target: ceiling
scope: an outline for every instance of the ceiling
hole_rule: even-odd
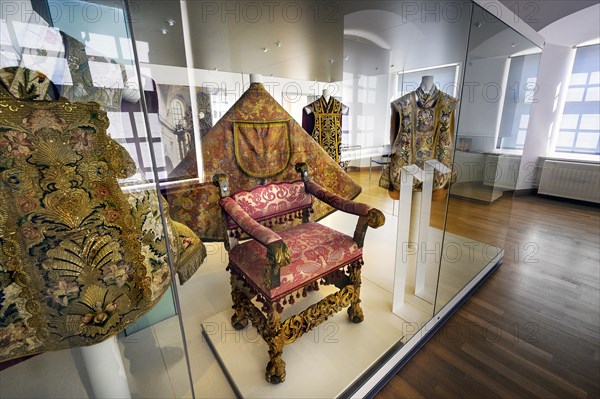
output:
[[[522,20],[530,25],[534,30],[539,31],[554,22],[566,16],[583,9],[598,4],[598,0],[501,0],[499,1],[512,11]]]
[[[456,62],[464,57],[469,23],[469,3],[458,2],[461,14],[455,21],[447,14],[441,21],[413,10],[409,6],[425,8],[428,2],[343,0],[322,2],[304,1],[255,2],[225,1],[218,2],[191,0],[186,2],[190,23],[191,57],[186,57],[180,0],[129,0],[136,41],[148,43],[142,62],[184,67],[192,61],[194,68],[243,73],[258,73],[296,79],[330,82],[343,80],[343,72],[353,60],[344,53],[344,43],[351,41],[370,44],[389,51],[390,55],[378,57],[370,62],[360,62],[373,74],[405,69],[419,68],[420,64],[429,65]],[[499,0],[537,31],[566,15],[598,3],[594,0]],[[486,35],[471,39],[485,44],[495,30],[488,26]],[[117,3],[113,0],[90,0],[99,3]],[[172,18],[176,25],[166,26],[165,21]],[[508,28],[496,25],[497,34]],[[160,32],[162,27],[168,28],[167,35]],[[425,42],[428,51],[422,51]],[[430,38],[447,38],[437,41]],[[444,7],[446,2],[436,2]]]

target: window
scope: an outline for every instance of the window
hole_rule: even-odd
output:
[[[501,121],[496,148],[499,149],[523,149],[529,121],[531,104],[537,101],[534,96],[537,90],[536,82],[536,78],[540,55],[539,53],[530,55],[511,57],[505,95],[503,104]]]
[[[561,123],[556,145],[556,152],[600,154],[599,140],[600,136],[600,45],[584,46],[577,49],[570,80]]]
[[[184,105],[180,100],[176,99],[174,99],[171,103],[171,116],[172,122],[174,127],[179,124],[183,124],[184,114]]]

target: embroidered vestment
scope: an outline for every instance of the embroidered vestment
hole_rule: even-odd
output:
[[[261,83],[253,83],[232,107],[201,140],[203,179],[178,182],[163,189],[163,193],[168,201],[172,217],[188,226],[204,240],[224,240],[226,232],[219,204],[219,191],[212,181],[213,175],[223,173],[228,176],[230,186],[240,190],[247,190],[264,183],[299,180],[299,175],[295,168],[295,163],[304,162],[310,166],[312,179],[320,185],[346,199],[355,198],[362,190],[325,151],[321,148],[265,89]],[[196,159],[197,155],[193,149],[178,166],[182,171],[182,175],[193,176],[198,175]],[[313,207],[317,221],[332,212],[333,208],[323,202],[316,200]],[[298,223],[293,219],[289,224]]]
[[[336,163],[341,164],[342,118],[343,104],[331,96],[328,101],[321,97],[304,108],[303,115],[302,126],[313,138],[329,155]],[[306,109],[312,111],[308,114]]]
[[[384,167],[379,183],[381,187],[391,190],[400,190],[401,168],[413,164],[424,170],[425,160],[435,159],[451,168],[454,140],[454,111],[459,101],[434,87],[431,93],[427,94],[420,88],[399,98],[391,103],[391,149],[390,164]],[[435,170],[433,189],[436,190],[448,187],[449,183],[454,180],[454,173],[443,174]],[[414,189],[419,191],[421,183],[415,183]]]

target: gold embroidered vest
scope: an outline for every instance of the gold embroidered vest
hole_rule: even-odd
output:
[[[341,164],[341,154],[342,112],[343,104],[332,97],[327,101],[322,97],[305,107],[310,109],[311,113],[303,116],[303,127],[328,154],[336,163]]]
[[[454,113],[458,100],[448,95],[434,87],[433,91],[428,95],[420,88],[392,102],[391,137],[392,148],[391,149],[390,164],[384,168],[379,183],[381,187],[392,190],[399,190],[401,178],[401,167],[414,164],[423,169],[425,160],[436,159],[451,169],[454,141]],[[433,189],[436,190],[448,187],[449,183],[455,180],[455,172],[443,174],[435,170]],[[421,184],[415,182],[413,189],[420,190]]]

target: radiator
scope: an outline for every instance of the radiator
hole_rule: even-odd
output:
[[[600,203],[600,164],[558,161],[545,160],[542,170],[538,193],[555,196],[598,203]]]

